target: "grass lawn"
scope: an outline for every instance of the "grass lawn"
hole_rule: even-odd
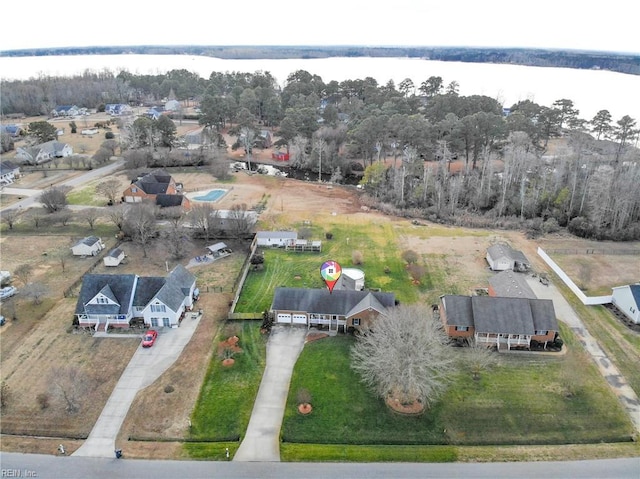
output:
[[[397,247],[396,232],[391,224],[387,223],[365,225],[355,230],[346,225],[334,223],[324,229],[314,227],[312,237],[324,236],[324,230],[333,234],[333,240],[323,240],[323,251],[319,253],[286,251],[282,249],[265,249],[264,269],[257,271],[250,271],[245,282],[235,311],[240,313],[261,312],[270,308],[275,288],[280,287],[324,288],[325,284],[320,275],[320,266],[329,259],[337,261],[344,268],[354,267],[365,271],[365,281],[368,288],[376,288],[394,293],[401,302],[411,303],[416,301],[420,293],[432,289],[437,276],[431,276],[432,271],[429,267],[420,285],[413,284],[405,268],[405,264]],[[361,252],[364,258],[362,265],[353,265],[352,254],[356,250]]]
[[[354,445],[407,445],[560,444],[628,441],[633,431],[631,424],[615,397],[592,364],[577,350],[575,354],[569,337],[567,355],[549,358],[522,356],[500,356],[498,366],[484,373],[479,381],[473,381],[468,373],[460,372],[448,391],[428,412],[419,417],[405,417],[394,414],[361,384],[358,377],[349,367],[349,350],[354,339],[348,336],[323,339],[306,345],[295,367],[282,429],[283,453],[287,460],[304,460],[299,447],[290,448],[287,443],[312,443],[307,460],[315,460],[317,444]],[[308,417],[297,414],[295,394],[301,388],[307,388],[312,396],[313,411]],[[344,446],[317,451],[326,460],[340,460],[346,452]],[[460,350],[453,348],[451,353],[459,354]]]
[[[97,194],[95,190],[95,186],[89,186],[81,189],[71,191],[67,196],[68,204],[73,205],[100,206],[105,206],[107,202],[107,199],[101,195]]]
[[[265,365],[266,355],[266,337],[260,334],[260,321],[246,321],[237,323],[228,323],[211,347],[217,348],[218,342],[236,334],[240,338],[238,344],[244,351],[234,356],[235,364],[231,367],[223,367],[218,356],[214,355],[205,378],[196,407],[191,418],[191,439],[194,443],[186,443],[185,447],[188,454],[194,457],[201,457],[209,447],[203,444],[198,445],[197,442],[209,442],[218,443],[213,447],[218,451],[221,442],[237,442],[244,433],[247,428]]]

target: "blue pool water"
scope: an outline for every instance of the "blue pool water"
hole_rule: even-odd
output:
[[[228,190],[220,189],[215,189],[210,191],[206,194],[201,196],[194,196],[193,199],[199,201],[206,201],[213,202],[219,200],[227,191]]]

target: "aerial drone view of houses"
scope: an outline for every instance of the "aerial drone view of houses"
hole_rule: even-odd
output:
[[[302,148],[281,127],[222,125],[218,131],[197,123],[196,100],[168,100],[162,105],[107,104],[98,112],[72,106],[56,108],[46,117],[3,130],[17,146],[0,163],[2,211],[2,449],[54,454],[62,442],[66,454],[105,457],[122,448],[128,457],[306,461],[323,460],[424,462],[637,455],[640,423],[638,337],[640,325],[639,243],[585,240],[555,226],[532,234],[496,221],[479,227],[389,205],[377,185],[393,174],[402,187],[400,206],[416,200],[432,176],[463,174],[466,160],[431,158],[408,176],[404,167],[419,157],[406,152],[399,169],[391,149],[387,158],[354,160],[348,172],[321,164],[333,155],[313,136],[317,170],[291,167]],[[283,414],[270,436],[256,434],[251,423],[265,404]],[[283,356],[285,378],[272,379],[268,353],[287,344],[300,345],[293,356]],[[57,139],[36,143],[36,133],[46,130],[50,124]],[[519,451],[505,451],[503,446],[523,446]],[[21,129],[35,137],[30,144]]]

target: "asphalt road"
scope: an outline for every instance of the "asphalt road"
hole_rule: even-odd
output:
[[[285,479],[290,478],[375,479],[491,478],[496,479],[557,478],[588,479],[637,479],[640,475],[640,458],[633,458],[581,461],[518,463],[455,463],[447,464],[379,463],[311,463],[174,461],[128,460],[124,450],[124,459],[107,458],[67,457],[10,453],[0,453],[1,472],[0,477],[36,477],[40,479],[96,479],[179,478],[183,479],[200,478],[236,478]]]
[[[55,184],[55,186],[67,186],[74,187],[104,176],[108,175],[123,167],[124,163],[124,159],[119,159],[111,162],[105,166],[95,169],[89,171],[76,177]],[[2,190],[8,194],[15,194],[27,196],[23,199],[1,210],[7,210],[21,208],[28,208],[38,205],[38,196],[42,193],[42,189],[27,189],[6,187]]]

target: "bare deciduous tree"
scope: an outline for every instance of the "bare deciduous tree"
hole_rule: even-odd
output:
[[[29,283],[33,275],[33,266],[25,263],[18,266],[14,269],[13,276],[16,277],[25,287]]]
[[[1,221],[7,225],[11,231],[14,225],[18,222],[21,215],[22,211],[18,209],[9,209],[2,212]]]
[[[125,230],[136,242],[140,244],[143,250],[143,257],[147,257],[147,251],[149,243],[158,234],[158,229],[156,219],[156,207],[151,204],[142,204],[132,207],[127,216],[125,224]]]
[[[190,213],[190,219],[191,227],[193,228],[208,241],[213,234],[214,230],[214,223],[219,214],[217,210],[207,203],[203,203],[201,204],[194,204]]]
[[[49,289],[44,283],[38,282],[31,282],[24,287],[21,292],[26,298],[30,298],[33,302],[33,303],[37,305],[42,303],[43,298],[49,294]]]
[[[107,215],[110,221],[117,227],[120,232],[122,231],[125,224],[129,208],[125,204],[121,204],[109,209]]]
[[[45,190],[39,197],[39,201],[50,214],[63,209],[67,207],[67,194],[70,188],[64,187],[58,187],[54,186]]]
[[[231,233],[238,237],[248,233],[252,225],[251,218],[247,210],[247,204],[237,204],[232,206],[228,213],[228,218],[230,221],[230,225],[229,229]]]
[[[65,406],[65,410],[70,414],[75,414],[82,408],[82,401],[92,384],[91,378],[84,372],[76,366],[68,365],[70,366],[57,366],[52,368],[49,382],[52,394],[63,399]]]
[[[370,330],[359,336],[351,352],[351,367],[362,377],[363,381],[385,400],[391,398],[399,400],[403,404],[410,404],[419,401],[427,407],[436,400],[446,388],[455,366],[446,334],[440,322],[432,317],[424,306],[414,305],[402,305],[387,311],[386,316],[379,316]]]
[[[82,216],[87,222],[90,227],[92,231],[96,222],[101,216],[101,211],[96,208],[90,208],[88,209],[87,209],[82,212]]]
[[[474,380],[479,380],[481,373],[489,369],[496,364],[497,360],[496,354],[484,344],[478,344],[472,337],[467,347],[462,350],[463,355],[461,360],[463,367],[469,370]]]
[[[115,203],[117,199],[122,193],[122,188],[118,180],[113,178],[100,183],[96,187],[96,193],[105,196],[111,203]]]

